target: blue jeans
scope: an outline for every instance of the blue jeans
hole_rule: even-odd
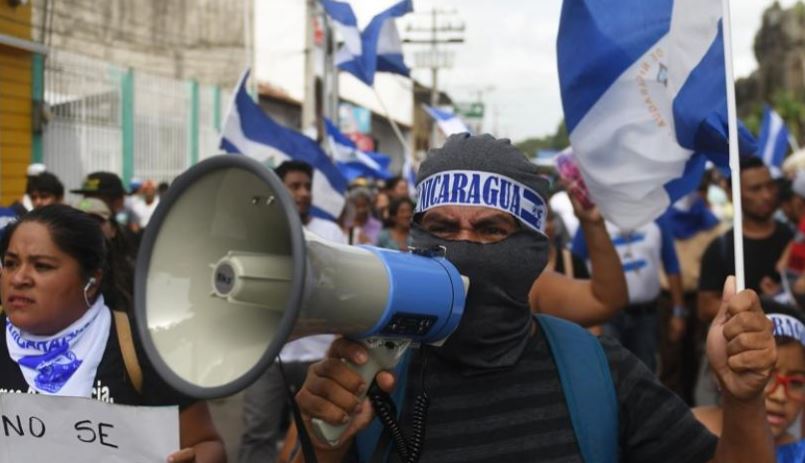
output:
[[[604,334],[616,339],[646,365],[652,372],[656,372],[657,366],[658,340],[659,336],[658,327],[657,300],[648,303],[628,306],[604,325]]]

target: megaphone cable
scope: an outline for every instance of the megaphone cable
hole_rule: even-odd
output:
[[[426,427],[427,412],[430,404],[430,397],[425,386],[424,375],[427,365],[428,355],[427,346],[422,346],[423,363],[420,373],[420,382],[421,392],[416,396],[412,413],[411,439],[406,438],[396,418],[397,410],[389,395],[377,387],[376,383],[371,387],[368,395],[378,418],[390,435],[395,448],[402,461],[408,463],[418,463],[423,450]],[[385,449],[379,449],[374,455],[385,454]]]
[[[299,443],[306,462],[314,463],[318,463],[316,457],[314,449],[302,417],[301,412],[295,399],[295,392],[292,387],[288,382],[284,370],[283,364],[279,356],[276,360],[283,382],[285,391],[288,393],[288,399],[297,428],[297,434]],[[294,462],[294,459],[289,460]]]

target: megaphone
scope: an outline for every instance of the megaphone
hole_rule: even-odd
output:
[[[135,320],[145,351],[160,376],[170,385],[184,394],[203,399],[230,395],[248,386],[275,360],[286,341],[308,335],[333,333],[364,341],[370,349],[370,362],[357,370],[369,385],[379,369],[392,367],[409,343],[439,343],[457,327],[463,311],[468,283],[451,263],[437,253],[410,254],[370,247],[347,246],[328,242],[304,230],[296,208],[282,181],[267,167],[243,155],[220,155],[200,162],[178,177],[158,205],[142,238],[135,274]],[[315,425],[320,436],[333,443],[346,426],[329,426],[320,422]]]

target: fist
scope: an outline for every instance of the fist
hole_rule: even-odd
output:
[[[762,394],[770,374],[776,362],[776,350],[773,334],[773,324],[762,311],[758,296],[754,291],[746,290],[736,294],[735,287],[735,280],[732,276],[727,279],[724,287],[720,309],[712,323],[707,338],[707,353],[709,361],[717,376],[724,392],[739,400],[748,400],[756,398]]]

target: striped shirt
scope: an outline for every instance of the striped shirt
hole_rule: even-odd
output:
[[[425,445],[420,461],[445,463],[456,462],[582,462],[579,449],[566,406],[557,370],[545,339],[537,333],[516,366],[505,370],[479,373],[463,372],[431,352],[419,351],[413,356],[408,376],[407,400],[402,417],[402,428],[408,437],[411,433],[412,405],[424,382],[431,399],[427,415]],[[622,462],[707,462],[714,456],[717,440],[693,416],[683,401],[660,384],[653,375],[630,353],[613,340],[601,338],[611,368],[619,402],[619,449]],[[392,461],[398,461],[396,453],[392,453]]]

